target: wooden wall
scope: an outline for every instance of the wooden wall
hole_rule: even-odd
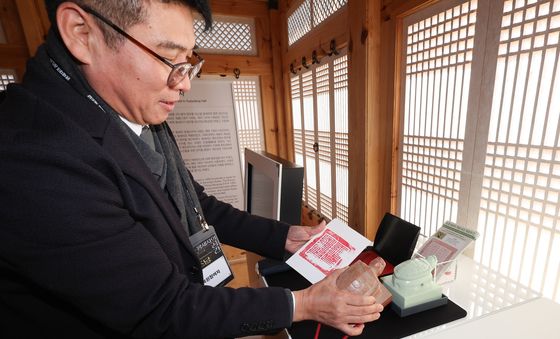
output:
[[[6,37],[6,44],[0,44],[0,68],[16,69],[17,78],[21,79],[25,71],[25,65],[28,58],[35,53],[36,48],[40,45],[48,28],[48,22],[42,0],[0,0],[0,21]]]
[[[213,14],[249,17],[255,18],[256,38],[258,54],[254,56],[213,55],[209,54],[203,55],[206,61],[203,70],[203,74],[223,75],[231,77],[235,68],[239,69],[242,75],[255,75],[259,76],[261,87],[261,99],[263,114],[263,125],[266,151],[288,159],[288,134],[291,134],[291,126],[287,128],[284,112],[284,97],[281,71],[279,70],[281,61],[279,46],[280,34],[278,29],[273,29],[281,26],[278,10],[269,10],[267,1],[261,0],[211,0]],[[228,286],[235,287],[250,286],[259,287],[259,278],[256,273],[255,268],[256,263],[262,258],[256,254],[229,246],[224,246],[224,250],[236,278]]]
[[[349,126],[351,138],[349,148],[349,194],[349,225],[372,240],[379,223],[386,212],[397,213],[396,206],[397,192],[395,183],[399,145],[398,133],[399,117],[396,104],[397,100],[395,88],[399,82],[396,58],[398,45],[397,41],[399,34],[398,28],[403,16],[434,1],[428,0],[349,0],[346,7],[322,23],[311,32],[288,48],[285,38],[282,42],[282,55],[285,95],[284,104],[286,114],[291,116],[289,101],[289,64],[301,65],[301,56],[311,59],[311,52],[328,50],[329,41],[335,38],[338,48],[347,47],[349,58]],[[281,23],[285,23],[288,16],[303,0],[281,0]],[[288,144],[293,145],[293,140],[287,139]],[[282,35],[286,35],[284,24]]]
[[[399,82],[396,58],[398,54],[396,42],[400,33],[398,29],[401,18],[408,13],[435,1],[427,0],[349,0],[347,6],[320,24],[314,31],[288,47],[286,19],[302,0],[278,0],[278,9],[269,9],[269,2],[265,0],[210,0],[214,14],[220,14],[255,18],[258,56],[205,55],[206,62],[202,74],[218,74],[231,77],[235,68],[239,69],[242,75],[258,75],[261,83],[264,134],[267,151],[290,160],[294,159],[290,98],[289,93],[290,64],[301,68],[301,58],[305,56],[309,61],[314,50],[320,57],[330,50],[331,39],[335,41],[338,49],[347,48],[349,56],[349,76],[350,179],[350,225],[370,238],[374,236],[379,222],[386,211],[396,212],[397,189],[395,185],[397,156],[400,147],[396,132],[400,122],[396,104],[397,100],[395,88]],[[48,26],[42,0],[0,0],[0,18],[9,43],[0,45],[0,68],[15,68],[20,79],[23,74],[26,60],[43,40]]]
[[[255,18],[258,56],[204,55],[206,62],[202,73],[232,77],[234,69],[238,68],[242,75],[256,75],[260,77],[266,151],[294,161],[291,104],[289,93],[290,65],[301,69],[301,57],[311,60],[311,53],[315,50],[319,58],[329,52],[331,40],[335,41],[337,49],[347,48],[349,57],[349,125],[351,138],[349,148],[349,188],[349,225],[372,240],[384,213],[389,211],[396,213],[397,190],[395,185],[397,158],[400,146],[398,136],[399,117],[395,87],[399,84],[397,55],[399,54],[397,41],[400,35],[398,28],[403,16],[436,0],[349,0],[347,6],[323,22],[312,32],[288,48],[286,18],[303,0],[278,0],[278,9],[270,9],[268,0],[210,0],[214,14]],[[0,68],[14,68],[20,80],[24,72],[26,60],[35,53],[37,46],[43,41],[49,25],[43,5],[43,0],[0,0],[0,17],[8,44],[0,44]],[[225,251],[237,276],[248,277],[234,286],[255,285],[254,262],[257,258],[250,255],[247,267],[245,252],[234,248],[226,247]],[[319,217],[311,207],[304,206],[303,224],[317,224]]]
[[[236,67],[241,71],[241,75],[256,75],[260,76],[261,88],[264,132],[265,136],[265,144],[267,151],[286,158],[288,154],[286,141],[288,132],[283,113],[283,89],[280,79],[281,74],[276,70],[279,64],[278,40],[279,36],[277,29],[271,29],[279,26],[278,15],[268,9],[268,2],[264,0],[211,0],[212,13],[233,16],[254,17],[255,21],[258,56],[205,55],[206,62],[202,74],[224,74],[233,77],[233,71]]]

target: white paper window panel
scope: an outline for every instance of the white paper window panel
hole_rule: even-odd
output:
[[[8,84],[16,82],[16,74],[15,70],[11,69],[0,69],[0,91],[6,90]]]
[[[288,27],[288,42],[290,46],[297,41],[326,19],[338,11],[342,7],[347,4],[348,0],[304,0],[288,17],[287,23]]]
[[[313,25],[316,26],[326,19],[347,3],[347,0],[313,0]]]
[[[347,56],[331,57],[322,59],[320,64],[314,65],[304,72],[291,77],[291,93],[294,135],[295,159],[297,163],[305,167],[304,201],[324,216],[330,219],[337,217],[347,222],[348,218],[348,129]],[[314,144],[318,144],[318,151],[314,150]]]
[[[300,6],[294,10],[292,14],[288,18],[287,22],[288,28],[288,41],[289,45],[290,45],[297,41],[311,30],[311,0],[304,0]]]
[[[256,152],[264,151],[264,137],[262,125],[262,112],[260,100],[260,85],[258,77],[239,77],[241,78],[232,82],[232,90],[235,110],[241,161],[242,172],[244,169],[244,149],[249,148]]]
[[[555,300],[560,302],[560,251],[560,217],[558,198],[560,191],[559,112],[560,80],[559,55],[560,1],[505,1],[500,20],[501,24],[489,125],[478,219],[479,229],[484,239],[476,244],[475,258],[488,265]]]
[[[444,220],[456,220],[459,196],[467,105],[472,59],[472,52],[476,19],[476,1],[461,3],[417,21],[406,27],[406,45],[404,111],[402,131],[401,214],[404,218],[422,227],[424,234],[432,234]]]
[[[254,18],[217,15],[213,16],[213,25],[211,30],[204,32],[205,27],[204,20],[198,15],[194,21],[194,26],[196,38],[196,44],[199,49],[198,52],[202,53],[234,55],[257,55],[255,27]]]
[[[241,171],[244,172],[244,149],[249,148],[257,152],[264,150],[264,136],[262,126],[262,112],[259,77],[255,76],[240,76],[240,78],[231,80],[232,93],[238,139],[238,144],[240,157]],[[223,77],[205,75],[203,79],[210,79],[215,78],[223,81]]]
[[[559,142],[560,72],[559,61],[560,1],[517,0],[513,1],[490,0],[485,2],[469,1],[451,1],[436,5],[412,16],[412,20],[405,19],[404,86],[402,109],[402,145],[399,205],[401,216],[422,227],[423,234],[430,235],[447,219],[478,230],[481,234],[474,247],[474,259],[519,282],[520,287],[533,289],[560,302],[560,234],[559,230],[560,162]],[[495,29],[489,24],[477,23],[477,17],[487,17],[489,23],[496,23]],[[479,100],[486,92],[492,95],[487,101]],[[485,44],[475,46],[473,41],[477,38]],[[480,58],[473,61],[473,55],[478,53]]]

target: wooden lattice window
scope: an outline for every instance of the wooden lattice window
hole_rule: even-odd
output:
[[[308,70],[291,78],[291,92],[295,157],[296,163],[305,167],[305,174],[304,201],[310,206],[329,219],[337,217],[347,222],[348,218],[348,71],[347,55],[335,57],[327,57],[322,59],[320,65],[315,65]]]
[[[529,288],[560,302],[560,102],[560,0],[514,0],[464,1],[449,0],[426,8],[404,19],[402,67],[401,138],[402,145],[399,200],[401,216],[422,227],[423,233],[430,234],[447,219],[479,231],[481,236],[475,244],[473,258],[518,283],[518,288]]]
[[[297,41],[326,19],[335,13],[346,4],[349,0],[304,0],[299,6],[294,9],[288,17],[287,23],[288,27],[288,42],[290,46]]]
[[[456,220],[457,216],[465,133],[465,124],[472,59],[476,17],[476,1],[463,3],[409,24],[406,31],[406,47],[405,70],[406,90],[403,105],[402,133],[401,214],[404,218],[425,227],[425,234],[433,234],[443,220]]]
[[[239,146],[242,170],[242,174],[244,170],[244,149],[248,148],[256,152],[264,151],[264,136],[262,126],[260,96],[260,85],[257,77],[244,77],[232,82],[232,91],[234,103]]]
[[[8,84],[16,81],[15,71],[10,69],[0,69],[0,91],[2,91],[6,89]]]
[[[213,18],[214,22],[211,30],[204,32],[205,25],[203,20],[199,19],[195,19],[194,24],[196,39],[196,44],[201,53],[236,55],[257,55],[255,31],[255,24],[253,18],[226,16],[215,15]]]
[[[301,38],[311,30],[311,4],[310,0],[305,0],[288,18],[288,41],[290,45]]]
[[[313,26],[316,26],[326,19],[347,3],[347,0],[313,0]]]

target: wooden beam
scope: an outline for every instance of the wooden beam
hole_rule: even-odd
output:
[[[27,48],[27,46],[22,44],[0,44],[0,55],[2,55],[2,61],[4,61],[6,57],[7,58],[26,58],[29,56]]]
[[[387,20],[400,16],[404,16],[412,13],[429,6],[442,0],[383,0],[382,15],[382,19]]]
[[[41,12],[39,8],[37,8],[35,0],[18,0],[15,1],[22,24],[23,29],[30,56],[34,55],[37,49],[43,42],[45,40],[46,32],[43,27],[41,16]]]
[[[273,61],[271,41],[271,33],[270,14],[268,8],[267,3],[261,3],[260,7],[267,10],[255,17],[256,36],[260,59],[268,65],[266,74],[263,72],[260,77],[261,87],[261,98],[263,118],[263,126],[265,137],[265,149],[269,152],[276,155],[280,155],[279,148],[279,139],[280,123],[279,114],[282,114],[277,108],[277,93],[275,87],[275,81],[273,69]]]
[[[284,99],[285,95],[283,79],[282,60],[282,44],[281,33],[285,30],[277,29],[271,29],[271,44],[273,87],[274,85],[274,99],[278,132],[277,136],[278,156],[293,161],[293,153],[288,150],[293,143],[291,118],[289,126],[287,123],[287,116],[284,104]],[[279,10],[270,10],[270,27],[281,27],[281,22]]]
[[[290,78],[289,68],[285,68],[286,60],[286,52],[288,49],[287,17],[287,6],[286,1],[280,1],[279,5],[278,16],[279,23],[277,23],[279,36],[280,50],[277,52],[280,53],[280,69],[282,80],[283,94],[282,101],[284,110],[282,114],[284,119],[286,132],[285,133],[286,155],[286,159],[295,162],[295,154],[293,134],[293,119],[291,107]],[[278,65],[276,65],[275,72],[277,72]],[[271,18],[271,26],[274,22]],[[276,42],[272,41],[273,45]]]
[[[386,82],[385,98],[385,105],[382,109],[391,114],[393,117],[391,163],[392,167],[391,180],[391,201],[390,212],[395,215],[399,215],[399,177],[401,169],[400,152],[402,147],[401,143],[400,128],[401,123],[400,94],[400,88],[402,80],[401,75],[401,64],[400,60],[401,50],[402,32],[401,25],[402,19],[395,19],[391,18],[383,23],[383,36],[382,47],[385,52],[383,56],[383,62],[388,66],[382,76],[382,81]]]
[[[38,10],[41,22],[42,28],[44,32],[48,32],[48,31],[50,27],[50,22],[48,16],[47,10],[46,9],[44,0],[34,0],[35,4],[35,6]]]
[[[268,5],[267,1],[261,0],[211,0],[211,8],[213,14],[230,15],[236,16],[255,17],[268,17]]]
[[[272,75],[264,75],[260,77],[263,115],[263,126],[265,138],[265,147],[268,152],[278,155],[278,135],[279,130],[277,122],[277,115],[275,114],[274,85],[274,80]]]
[[[0,19],[4,32],[6,38],[7,44],[15,44],[17,45],[26,43],[25,36],[23,33],[22,26],[17,8],[15,2],[17,1],[10,0],[8,1],[0,1]]]
[[[367,115],[365,103],[366,97],[367,53],[367,47],[361,42],[367,13],[363,12],[367,5],[367,0],[353,0],[348,5],[349,14],[353,19],[349,24],[349,78],[348,82],[349,90],[349,105],[348,110],[353,113],[349,115],[349,134],[352,138],[349,143],[349,225],[362,234],[366,232],[366,197],[365,193],[367,189],[366,170],[366,137]]]
[[[369,238],[373,239],[379,223],[383,216],[390,208],[391,140],[392,123],[391,116],[380,110],[381,85],[380,80],[381,65],[380,60],[381,52],[380,48],[381,34],[381,0],[353,0],[348,3],[348,17],[353,19],[349,22],[350,35],[349,46],[350,61],[349,94],[349,124],[351,139],[349,154],[350,189],[350,225]]]
[[[204,54],[205,63],[203,69],[203,74],[232,75],[235,68],[240,70],[242,75],[271,75],[272,71],[271,66],[271,60],[264,60],[261,58],[250,56],[220,55],[208,54]]]

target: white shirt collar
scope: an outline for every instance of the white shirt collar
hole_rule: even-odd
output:
[[[136,135],[140,136],[143,126],[134,122],[132,122],[119,115],[119,118],[133,131]]]

